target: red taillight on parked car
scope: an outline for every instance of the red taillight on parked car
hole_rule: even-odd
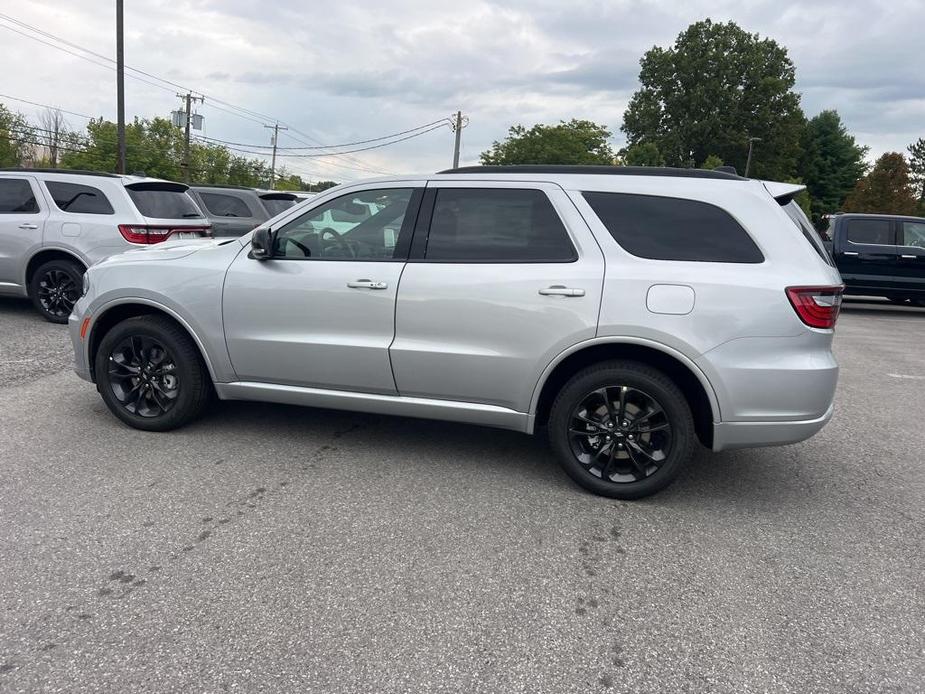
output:
[[[211,237],[211,226],[161,226],[126,224],[120,224],[118,228],[123,238],[132,243],[148,245],[162,242],[174,235],[193,234],[200,238]]]
[[[787,287],[786,292],[790,301],[801,320],[807,325],[814,328],[827,329],[834,328],[839,313],[844,285],[831,286]]]

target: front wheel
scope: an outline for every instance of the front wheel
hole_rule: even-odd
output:
[[[84,268],[73,261],[55,259],[44,263],[36,269],[29,284],[29,294],[34,306],[45,319],[53,323],[63,324],[67,322],[74,305],[80,297]]]
[[[133,428],[151,431],[165,431],[179,427],[198,417],[210,397],[211,387],[208,372],[192,339],[174,321],[162,316],[141,316],[127,319],[115,326],[103,337],[95,358],[95,374],[98,390],[112,413]]]
[[[676,384],[661,372],[641,363],[626,361],[610,361],[588,367],[571,378],[559,393],[552,407],[548,427],[551,446],[565,472],[581,486],[597,494],[618,499],[635,499],[655,493],[671,483],[691,457],[695,442],[693,417],[686,399]]]

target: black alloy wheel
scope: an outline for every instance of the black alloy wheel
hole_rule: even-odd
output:
[[[83,268],[72,262],[64,260],[54,260],[43,264],[35,271],[30,282],[29,292],[35,307],[50,322],[62,324],[67,322],[75,304],[81,296]]]
[[[180,382],[174,358],[164,346],[154,338],[138,335],[132,335],[121,340],[109,354],[108,384],[117,400],[127,412],[140,417],[157,417],[167,413],[175,406],[180,390]]]

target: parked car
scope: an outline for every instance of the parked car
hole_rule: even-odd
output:
[[[925,218],[889,215],[847,213],[830,216],[826,236],[826,244],[846,285],[845,294],[885,297],[897,303],[910,303],[925,307]]]
[[[65,323],[80,293],[83,273],[92,263],[127,250],[175,239],[199,238],[211,235],[210,226],[191,197],[187,185],[139,176],[129,176],[83,171],[44,169],[1,169],[0,174],[0,295],[29,296],[40,314],[53,323]]]
[[[110,411],[131,427],[159,431],[177,428],[201,414],[213,390],[222,399],[257,400],[457,421],[532,433],[544,427],[559,462],[574,480],[594,493],[636,499],[670,484],[687,462],[697,441],[714,450],[794,443],[814,435],[831,418],[838,368],[830,349],[842,291],[839,274],[785,210],[799,186],[768,184],[720,172],[626,167],[463,167],[431,176],[384,178],[334,187],[238,240],[205,242],[109,259],[91,269],[70,325],[79,376],[95,383]],[[349,231],[321,226],[342,213],[356,216]]]
[[[269,213],[255,190],[251,188],[221,185],[206,185],[198,184],[191,187],[191,193],[207,216],[212,225],[214,237],[238,237],[250,231],[273,215]]]
[[[269,217],[273,217],[295,205],[307,198],[303,195],[297,192],[264,190],[258,189],[256,191]]]

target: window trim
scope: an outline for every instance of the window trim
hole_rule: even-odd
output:
[[[642,193],[620,190],[579,190],[576,191],[595,219],[600,225],[607,237],[613,241],[617,248],[631,258],[639,261],[661,263],[710,263],[722,265],[758,266],[767,263],[767,257],[761,245],[732,211],[718,204],[700,198],[686,197],[680,197],[676,195],[661,195],[649,193]],[[594,208],[586,196],[588,194],[599,194],[649,198],[659,200],[672,200],[703,205],[718,209],[738,226],[752,244],[760,257],[760,260],[752,261],[733,260],[697,259],[653,258],[635,254],[620,243]]]
[[[34,183],[33,178],[25,177],[2,176],[0,181],[23,181],[30,188],[36,207],[34,211],[24,212],[26,211],[4,211],[0,210],[0,215],[37,215],[42,213],[43,211],[40,201],[42,194]]]
[[[43,181],[44,187],[54,206],[57,210],[65,214],[72,215],[112,216],[116,214],[111,201],[103,189],[96,187],[80,183],[75,183],[71,181],[51,180],[47,179]],[[91,189],[98,192],[109,207],[109,212],[98,212],[72,211],[68,209],[62,209],[55,199],[55,196],[49,185],[65,185]]]
[[[407,262],[418,263],[468,265],[541,264],[567,264],[579,262],[581,256],[566,223],[552,199],[544,188],[515,181],[505,181],[506,185],[490,185],[488,181],[473,181],[473,185],[428,185],[412,240],[411,252]],[[545,196],[562,227],[572,251],[572,258],[555,260],[547,259],[430,259],[425,257],[437,195],[440,190],[524,190],[535,191]]]
[[[344,192],[340,195],[330,197],[320,204],[304,211],[299,215],[285,222],[280,229],[302,217],[342,197],[378,190],[390,190],[406,188],[410,188],[412,192],[405,214],[392,258],[372,258],[304,257],[273,255],[268,259],[272,261],[347,262],[373,262],[380,263],[399,262],[403,263],[408,261],[409,250],[411,246],[413,233],[421,208],[421,200],[425,189],[418,185],[409,186],[400,184],[395,185],[370,188],[362,188]],[[252,250],[247,257],[253,258]],[[400,257],[395,257],[395,253],[400,253]]]
[[[852,246],[865,247],[890,248],[895,249],[899,247],[898,241],[899,239],[898,234],[901,233],[901,228],[897,227],[896,220],[882,217],[873,217],[869,218],[849,218],[844,221],[845,227],[845,232],[844,237],[846,242]],[[858,242],[851,240],[849,236],[851,224],[865,221],[885,221],[889,225],[890,233],[893,239],[893,243],[889,244]]]

